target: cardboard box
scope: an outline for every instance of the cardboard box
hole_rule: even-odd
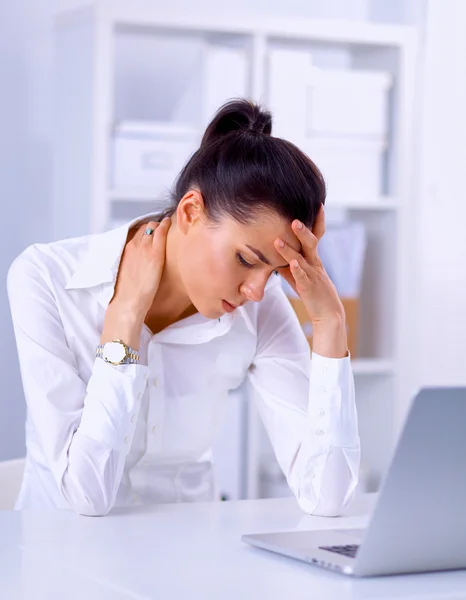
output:
[[[359,309],[360,303],[359,298],[341,298],[342,303],[345,310],[348,342],[348,348],[353,359],[357,357],[359,333]],[[291,304],[297,315],[298,319],[302,326],[312,351],[312,326],[302,300],[298,298],[287,297]]]

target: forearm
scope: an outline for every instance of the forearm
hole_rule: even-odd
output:
[[[126,306],[116,303],[110,303],[107,309],[105,317],[103,330],[101,336],[100,345],[113,340],[119,339],[135,350],[139,350],[140,346],[140,338],[145,316],[139,308]]]
[[[350,498],[357,484],[360,455],[360,447],[355,399],[354,381],[349,358],[337,359],[323,357],[314,353],[312,357],[312,361],[309,396],[308,419],[309,432],[303,436],[296,476],[301,483],[300,503],[305,510],[314,514],[338,515]],[[315,478],[310,480],[309,471],[315,472]],[[307,484],[311,485],[310,494],[306,495]]]
[[[313,493],[308,495],[301,493],[298,500],[302,509],[309,514],[329,517],[341,515],[343,510],[354,496],[358,480],[360,456],[360,448],[357,443],[352,446],[344,448],[338,447],[332,447],[329,452],[318,478],[310,482]]]
[[[148,367],[138,364],[111,366],[98,357],[95,362],[93,372],[88,384],[79,426],[66,450],[67,462],[67,474],[63,481],[64,486],[63,490],[71,506],[79,513],[90,515],[104,515],[112,508],[120,482],[126,457],[130,450],[135,432],[142,398],[146,384]]]
[[[313,323],[312,351],[321,356],[329,358],[343,358],[348,356],[348,350],[346,328],[346,320],[344,315],[337,315],[331,320]]]
[[[68,465],[62,480],[62,491],[69,504],[78,514],[90,516],[103,516],[113,507],[120,482],[125,460],[125,454],[116,450],[107,447],[106,445],[84,435],[78,430],[74,436],[73,441],[68,450]]]

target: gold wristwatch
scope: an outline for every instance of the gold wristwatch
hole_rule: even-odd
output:
[[[131,364],[138,364],[140,361],[140,357],[139,352],[131,348],[121,340],[116,339],[97,346],[95,356],[101,358],[112,365]]]

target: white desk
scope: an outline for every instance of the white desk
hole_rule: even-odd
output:
[[[335,519],[311,517],[302,513],[293,499],[164,505],[126,510],[116,509],[104,518],[81,517],[67,511],[33,512],[0,511],[0,599],[5,600],[162,600],[183,599],[222,600],[327,599],[331,600],[412,598],[423,599],[466,598],[466,571],[355,580],[249,546],[240,541],[241,534],[278,530],[298,530],[364,526],[374,502],[374,496],[365,496],[354,503],[345,516]]]

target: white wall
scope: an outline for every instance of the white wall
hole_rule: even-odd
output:
[[[465,183],[466,161],[466,119],[464,114],[466,103],[466,3],[462,0],[430,0],[426,26],[426,48],[423,69],[421,132],[419,143],[419,184],[422,207],[419,217],[420,288],[417,300],[422,310],[420,340],[419,380],[429,385],[466,385],[466,187]]]
[[[0,228],[0,299],[1,344],[0,349],[0,379],[3,383],[3,392],[0,398],[0,460],[24,455],[24,430],[25,410],[14,338],[7,299],[5,281],[8,268],[14,257],[30,244],[35,242],[50,241],[50,217],[53,153],[50,137],[51,125],[53,121],[53,71],[51,25],[53,13],[61,3],[57,0],[49,0],[38,3],[33,0],[2,0],[0,7],[0,117],[1,121],[0,166],[1,215]],[[68,0],[67,5],[73,5],[72,0]]]
[[[28,90],[28,57],[24,42],[23,21],[11,2],[2,5],[0,21],[0,79],[1,83],[0,104],[1,132],[0,159],[0,180],[1,200],[0,237],[1,241],[0,272],[4,283],[8,266],[21,247],[23,235],[29,235],[34,222],[39,238],[42,224],[37,218],[35,204],[44,206],[46,185],[41,175],[47,167],[45,153],[38,151],[38,145],[29,132]],[[1,334],[0,379],[3,383],[3,392],[0,399],[0,458],[14,457],[22,453],[23,439],[24,404],[21,397],[19,382],[19,370],[16,362],[14,339],[9,315],[5,285],[0,287],[0,302]],[[35,152],[38,156],[33,160]],[[37,191],[34,197],[34,187]]]
[[[50,240],[51,175],[53,164],[51,137],[53,122],[53,60],[52,15],[58,10],[88,3],[82,0],[2,0],[0,10],[0,78],[2,90],[0,97],[1,138],[0,153],[0,181],[2,216],[0,220],[0,276],[4,282],[8,266],[20,251],[33,242]],[[243,14],[245,19],[253,12],[298,17],[324,17],[369,15],[373,20],[416,23],[422,14],[425,2],[421,0],[392,0],[389,11],[384,0],[266,0],[236,0],[235,14]],[[431,379],[436,354],[441,343],[444,382],[461,378],[461,368],[451,342],[455,342],[456,321],[450,318],[451,312],[442,313],[442,307],[446,306],[453,310],[460,301],[456,291],[456,269],[448,282],[431,277],[427,259],[421,267],[423,275],[423,310],[428,317],[431,313],[436,316],[424,330],[421,375]],[[0,375],[4,384],[0,405],[0,460],[21,455],[24,451],[24,404],[4,284],[0,291],[0,310],[2,339],[0,362]],[[423,229],[423,243],[427,246],[438,226],[436,212],[427,207],[426,215],[420,215],[420,225]],[[195,11],[221,11],[215,0],[197,0]],[[188,13],[193,4],[187,0],[172,0],[173,9]],[[438,333],[439,321],[443,323],[443,334]],[[446,234],[443,251],[450,240]],[[443,166],[453,171],[452,162]],[[456,187],[448,197],[454,197]],[[451,209],[458,210],[457,202]],[[463,326],[463,340],[466,331]]]

